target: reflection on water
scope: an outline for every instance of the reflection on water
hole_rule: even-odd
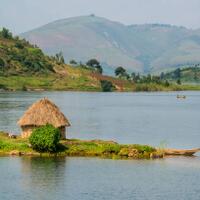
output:
[[[160,200],[167,200],[171,199],[176,200],[200,200],[200,186],[199,182],[200,176],[199,170],[200,162],[199,158],[189,158],[179,157],[175,159],[171,158],[160,160],[113,160],[86,158],[26,158],[16,158],[0,157],[0,164],[1,177],[0,182],[0,199],[6,200],[15,199],[26,199],[33,200],[37,199],[48,200],[62,200],[66,199],[75,200],[101,200],[108,199],[112,200],[121,199],[136,199],[141,200],[145,199]]]
[[[61,191],[64,190],[64,185],[65,177],[64,179],[65,174],[64,171],[65,173],[66,162],[64,158],[54,158],[26,157],[21,159],[21,169],[20,173],[22,174],[21,184],[21,188],[25,190],[30,191],[33,195],[34,193],[34,199],[44,199],[47,195],[47,193],[55,193],[52,195],[55,195]]]

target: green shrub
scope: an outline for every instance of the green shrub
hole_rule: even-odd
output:
[[[121,148],[120,145],[116,144],[102,144],[101,147],[103,153],[114,153],[118,154],[119,153]]]
[[[54,127],[51,125],[47,124],[47,125],[34,129],[32,134],[31,135],[29,139],[30,144],[31,144],[33,149],[39,152],[56,152],[60,138],[61,134],[59,129]]]
[[[22,91],[27,91],[27,88],[24,84],[22,87]]]
[[[16,48],[23,49],[24,47],[24,46],[21,41],[16,41],[15,46]]]
[[[181,80],[179,78],[176,83],[179,85],[181,85]]]
[[[4,28],[3,28],[1,32],[0,30],[0,37],[2,37],[8,39],[12,39],[12,34],[8,29]]]
[[[112,83],[112,82],[106,80],[102,80],[100,81],[101,85],[101,88],[103,92],[112,92],[115,88]]]
[[[0,139],[0,150],[5,151],[10,151],[14,150],[25,151],[28,149],[28,145],[24,143],[12,142],[12,141]]]
[[[166,87],[169,87],[170,85],[168,81],[166,80],[164,83],[165,88]]]
[[[153,152],[157,150],[156,149],[150,146],[146,145],[145,145],[133,144],[135,145],[130,145],[130,147],[137,149],[139,153],[149,152]]]
[[[6,90],[7,89],[5,85],[1,84],[0,85],[0,89]]]

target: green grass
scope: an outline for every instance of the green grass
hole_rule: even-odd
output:
[[[7,136],[8,135],[2,132],[0,132],[0,154],[3,153],[8,153],[15,150],[18,151],[28,152],[32,152],[32,150],[28,145],[28,141],[25,139],[18,138],[16,139],[12,139]]]
[[[52,82],[53,82],[55,78],[50,76],[44,77],[39,77],[37,78],[29,76],[10,76],[8,77],[1,77],[0,80],[0,84],[5,86],[7,89],[12,90],[22,90],[24,85],[26,88],[33,89],[50,89],[52,86]]]
[[[15,91],[20,90],[24,90],[24,86],[27,90],[38,90],[36,89],[45,90],[65,90],[86,91],[100,91],[100,87],[96,84],[91,84],[90,79],[89,81],[87,77],[79,77],[79,78],[75,80],[69,77],[61,78],[60,78],[56,76],[51,75],[47,76],[41,76],[37,77],[27,76],[18,76],[0,77],[0,83],[1,87],[6,89],[9,90],[13,90]]]
[[[148,84],[140,83],[142,84],[136,84],[134,90],[134,91],[138,92],[141,91],[151,92],[158,91],[187,91],[192,90],[190,91],[194,90],[199,91],[200,89],[200,85],[188,84],[177,85],[176,83],[170,83],[170,85],[168,87],[161,84],[150,83]]]
[[[101,91],[101,87],[98,79],[92,79],[88,73],[81,71],[77,71],[68,76],[50,75],[45,75],[36,77],[34,76],[10,76],[6,77],[4,76],[0,76],[0,88],[9,90],[14,91],[23,90],[27,89],[28,90],[42,90],[65,91],[97,91],[97,92]],[[119,90],[126,92],[137,91],[135,92],[142,91],[171,91],[194,90],[200,90],[200,85],[196,84],[186,84],[178,85],[175,83],[170,83],[170,86],[167,87],[161,84],[150,83],[148,84],[141,83],[135,84],[128,81],[124,81],[123,86],[123,90]],[[79,73],[78,75],[75,73]]]
[[[10,139],[6,133],[0,132],[0,155],[10,155],[13,151],[17,154],[26,155],[36,155],[47,156],[51,155],[64,156],[77,156],[92,157],[115,158],[121,158],[144,159],[148,159],[154,156],[151,155],[157,154],[157,150],[151,146],[145,145],[134,144],[130,145],[124,145],[116,143],[117,142],[98,140],[82,140],[72,139],[62,140],[59,145],[59,150],[54,154],[44,153],[40,154],[29,147],[29,143],[28,139],[23,139],[19,137],[15,139]]]

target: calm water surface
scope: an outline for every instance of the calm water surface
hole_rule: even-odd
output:
[[[145,161],[123,160],[112,160],[88,158],[30,158],[0,157],[0,170],[1,174],[0,183],[0,200],[20,199],[26,199],[33,200],[37,199],[52,200],[61,199],[79,200],[136,199],[166,200],[170,199],[179,200],[200,200],[200,154],[195,157],[190,157],[168,158],[163,160]],[[17,127],[16,122],[30,105],[37,100],[43,97],[47,97],[56,103],[69,119],[72,125],[68,131],[68,137],[71,138],[94,139],[93,138],[115,140],[122,143],[141,143],[154,145],[158,146],[163,144],[169,147],[185,148],[196,147],[200,147],[200,92],[186,92],[180,93],[188,96],[185,100],[176,100],[177,92],[163,93],[88,93],[64,92],[44,92],[40,93],[17,92],[15,93],[0,93],[0,130],[4,130],[18,134],[21,130]]]
[[[41,158],[10,158],[0,158],[0,169],[1,173],[0,186],[0,199],[5,200],[15,199],[26,200],[26,199],[33,200],[63,200],[65,199],[76,200],[136,200],[200,200],[200,186],[199,182],[200,178],[200,160],[197,158],[182,158],[159,160],[150,161],[118,160],[106,160],[86,158],[63,158],[58,159],[48,158],[49,159]]]

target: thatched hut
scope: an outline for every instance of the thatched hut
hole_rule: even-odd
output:
[[[55,104],[46,98],[44,98],[31,105],[22,117],[18,122],[18,125],[21,127],[22,131],[21,135],[24,139],[25,138],[30,136],[34,128],[42,126],[48,124],[50,124],[57,128],[59,128],[61,132],[61,138],[65,138],[66,136],[66,127],[70,126],[70,124],[66,117],[64,115]]]

